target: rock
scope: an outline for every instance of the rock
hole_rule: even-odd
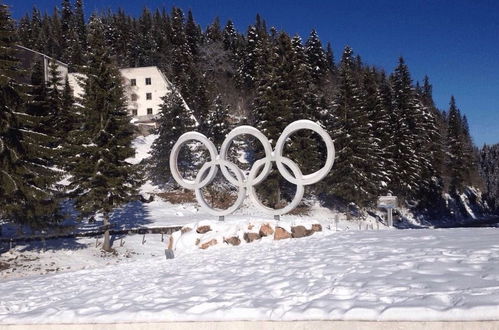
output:
[[[313,233],[314,232],[321,232],[322,230],[322,225],[320,224],[313,224],[311,229]]]
[[[295,238],[299,238],[307,236],[309,236],[313,233],[311,230],[307,230],[304,226],[299,225],[291,228],[292,230],[292,237]]]
[[[254,225],[253,224],[249,224],[248,226],[248,230],[252,230],[254,227]]]
[[[224,242],[231,245],[238,246],[241,242],[242,241],[238,238],[240,237],[235,236],[234,237],[226,238],[225,237]]]
[[[249,243],[255,240],[257,240],[261,238],[259,234],[257,233],[244,233],[244,240]]]
[[[192,231],[192,228],[188,227],[184,227],[181,229],[181,233],[184,234],[184,233]]]
[[[285,230],[284,228],[280,227],[276,227],[274,235],[274,240],[278,240],[290,238],[292,237],[290,233]]]
[[[211,231],[211,230],[210,226],[206,225],[205,226],[201,226],[197,228],[196,232],[200,234],[203,234],[207,232]]]
[[[213,239],[205,243],[201,244],[200,248],[202,249],[206,249],[211,246],[213,246],[217,244],[217,240],[215,239]]]
[[[269,224],[265,224],[260,227],[259,234],[261,237],[265,237],[273,234],[275,232]]]

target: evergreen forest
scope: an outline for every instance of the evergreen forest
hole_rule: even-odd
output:
[[[138,198],[138,186],[147,179],[171,188],[172,179],[167,170],[170,150],[180,134],[196,129],[210,138],[219,146],[231,128],[244,124],[256,126],[274,143],[288,124],[301,118],[316,121],[328,131],[335,143],[336,161],[328,177],[307,191],[309,197],[347,209],[374,209],[378,196],[390,193],[399,197],[401,204],[426,219],[447,218],[466,216],[462,199],[472,200],[482,214],[499,212],[499,145],[477,148],[472,141],[466,116],[459,109],[459,97],[451,97],[445,109],[436,108],[430,77],[413,77],[404,58],[393,58],[393,69],[389,71],[364,61],[351,47],[320,39],[318,31],[312,29],[307,36],[291,35],[275,28],[259,15],[245,31],[238,31],[232,21],[222,22],[216,16],[206,28],[197,24],[193,13],[176,7],[151,11],[145,8],[137,18],[123,11],[95,13],[89,17],[84,17],[83,0],[65,0],[49,14],[35,8],[17,21],[12,20],[7,4],[0,4],[0,218],[34,227],[56,225],[64,215],[60,211],[61,202],[70,199],[82,217],[91,218],[98,213],[108,220],[112,211]],[[134,153],[131,143],[136,132],[128,113],[119,68],[156,65],[175,86],[175,91],[163,98],[152,156],[148,162],[135,165],[126,162]],[[52,62],[48,81],[43,80],[42,63],[35,63],[29,72],[21,69],[15,47],[16,43],[68,64],[70,72],[84,72],[82,99],[75,99],[66,78],[60,76]],[[304,132],[293,136],[286,147],[286,155],[297,163],[304,173],[310,173],[322,165],[325,149],[318,136]],[[266,203],[276,205],[292,197],[294,188],[274,171],[258,191]],[[240,142],[249,163],[259,158],[261,146],[250,139]],[[333,45],[343,51],[334,55]]]

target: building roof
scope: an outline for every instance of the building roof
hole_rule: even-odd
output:
[[[16,47],[36,54],[47,58],[53,60],[54,60],[59,64],[68,67],[68,64],[53,58],[47,55],[29,48],[25,47],[21,45],[16,45]]]

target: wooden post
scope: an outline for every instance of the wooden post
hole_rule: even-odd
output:
[[[104,214],[104,226],[106,227],[104,235],[104,240],[103,244],[102,249],[103,250],[107,252],[111,252],[110,232],[109,227],[110,222],[109,220],[109,216],[108,214]]]
[[[392,212],[392,208],[388,208],[387,210],[388,214],[388,225],[389,227],[393,227],[393,221]]]

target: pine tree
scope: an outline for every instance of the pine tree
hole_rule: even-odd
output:
[[[86,29],[83,4],[83,0],[76,0],[73,18],[73,28],[76,33],[78,40],[78,48],[82,50],[87,50],[86,33]],[[81,65],[84,63],[73,63],[76,65]]]
[[[237,38],[238,36],[233,23],[231,20],[228,20],[225,27],[224,26],[223,35],[223,39],[224,49],[227,50],[232,51],[230,52],[235,53],[237,46]]]
[[[313,29],[310,34],[305,46],[308,63],[311,69],[311,77],[315,83],[319,83],[326,74],[331,64],[328,63],[328,59],[323,49],[322,44],[317,33],[315,29]]]
[[[72,34],[73,16],[73,12],[71,2],[68,0],[62,0],[61,8],[62,6],[61,15],[61,46],[63,51],[61,60],[65,62],[65,63],[69,62],[70,56],[69,52],[71,43]]]
[[[200,77],[199,80],[197,92],[195,94],[196,96],[194,106],[195,107],[193,113],[196,120],[199,124],[197,128],[198,131],[204,134],[207,134],[209,130],[209,126],[208,121],[210,109],[210,102],[206,85],[204,77]]]
[[[424,76],[423,85],[418,94],[423,114],[423,120],[421,125],[424,131],[421,133],[427,142],[420,146],[419,152],[426,155],[422,175],[422,182],[425,182],[421,186],[418,198],[420,200],[421,208],[437,215],[441,215],[445,210],[445,201],[443,200],[444,182],[443,178],[445,153],[444,152],[444,142],[445,132],[443,131],[444,121],[442,115],[435,105],[432,93],[432,85],[430,84],[428,76]]]
[[[134,150],[131,146],[133,135],[133,128],[127,113],[123,87],[121,81],[121,76],[115,63],[109,55],[109,51],[104,39],[104,28],[102,22],[94,16],[89,23],[89,40],[88,64],[84,73],[86,77],[83,82],[84,92],[81,109],[84,121],[74,145],[79,146],[72,158],[73,162],[72,176],[70,186],[76,207],[82,216],[91,216],[97,213],[102,213],[106,229],[102,248],[108,252],[111,248],[109,225],[110,216],[113,210],[132,200],[136,194],[139,181],[137,168],[124,160],[134,155]]]
[[[196,104],[196,94],[199,88],[198,81],[192,79],[192,78],[196,79],[199,77],[194,72],[194,58],[187,40],[184,23],[184,16],[182,10],[179,8],[173,8],[171,16],[171,29],[172,33],[171,37],[171,41],[173,49],[172,56],[172,66],[173,82],[188,105],[193,106]]]
[[[289,50],[291,69],[285,68],[282,72],[287,72],[287,76],[281,74],[281,81],[285,84],[283,87],[288,95],[290,102],[290,122],[303,119],[318,121],[321,110],[319,106],[319,99],[314,85],[310,84],[313,69],[311,68],[307,59],[306,51],[299,36],[295,36],[291,41],[291,49]],[[319,144],[322,139],[316,140],[312,132],[306,131],[300,131],[293,135],[289,148],[289,155],[300,167],[304,173],[310,173],[319,169],[321,162],[321,157],[319,153]]]
[[[226,136],[229,132],[230,128],[229,119],[229,107],[223,104],[220,94],[219,96],[218,94],[213,103],[212,108],[209,114],[207,122],[209,129],[207,135],[213,141],[216,146],[221,146]]]
[[[223,34],[221,28],[220,20],[219,17],[216,17],[213,22],[209,25],[206,31],[206,37],[209,43],[210,42],[221,42],[223,39]]]
[[[158,129],[157,131],[158,137],[153,144],[151,150],[151,158],[149,171],[151,180],[156,183],[161,184],[165,184],[171,182],[169,159],[172,148],[180,136],[193,128],[195,123],[192,115],[186,107],[184,102],[178,91],[174,90],[163,98],[163,102],[160,109],[158,123]],[[189,159],[189,153],[182,157]]]
[[[332,182],[331,192],[335,195],[348,202],[353,202],[361,206],[373,203],[376,188],[371,180],[370,169],[374,160],[369,143],[368,119],[361,88],[358,78],[357,68],[352,49],[347,46],[343,52],[340,69],[340,83],[338,93],[333,104],[336,121],[336,126],[334,132],[335,145],[337,149],[335,168],[330,178]]]
[[[188,11],[188,16],[185,27],[185,32],[187,40],[191,53],[194,57],[198,56],[199,52],[199,46],[201,42],[202,38],[201,28],[195,21],[191,10]]]
[[[154,55],[158,50],[153,33],[152,17],[150,11],[146,8],[144,8],[141,16],[138,21],[138,25],[137,46],[138,51],[137,58],[137,62],[139,66],[149,66],[155,64],[153,61]]]
[[[395,122],[394,133],[395,131],[394,140],[395,149],[392,158],[397,160],[396,179],[392,181],[391,189],[399,196],[410,199],[414,197],[420,189],[420,185],[424,184],[421,179],[422,175],[424,154],[418,152],[418,148],[426,141],[417,135],[423,129],[420,125],[421,108],[417,99],[408,68],[403,59],[399,58],[399,63],[391,77],[391,81],[393,94],[393,113]]]
[[[257,65],[258,59],[257,55],[260,51],[256,48],[260,45],[262,45],[261,40],[261,36],[259,35],[255,26],[250,26],[247,33],[245,49],[243,55],[241,56],[239,66],[237,72],[237,81],[240,86],[247,89],[250,89],[254,87],[254,83],[257,78]]]
[[[336,70],[336,68],[334,60],[334,55],[332,47],[330,42],[327,43],[326,58],[327,66],[330,71],[334,73]]]
[[[484,145],[480,151],[480,173],[485,183],[485,194],[487,202],[494,213],[499,214],[499,143],[494,145]]]
[[[448,142],[448,156],[447,165],[450,176],[449,189],[452,194],[458,194],[463,192],[465,187],[470,185],[478,183],[476,177],[476,171],[477,165],[475,162],[475,158],[472,141],[470,135],[466,117],[461,115],[460,111],[456,105],[455,99],[452,95],[448,115],[448,131],[447,136]]]
[[[46,166],[47,152],[46,143],[49,137],[42,133],[36,131],[39,118],[26,112],[24,105],[27,97],[24,93],[25,88],[18,83],[21,72],[16,54],[15,45],[16,41],[14,27],[7,6],[2,4],[0,8],[0,132],[0,194],[0,217],[35,227],[47,226],[58,219],[54,216],[56,207],[50,188],[57,178],[56,173]],[[36,100],[40,105],[41,99]]]
[[[33,7],[31,17],[31,31],[30,48],[31,48],[37,51],[44,51],[44,44],[45,40],[43,35],[42,26],[42,19],[40,11],[35,7]]]
[[[391,179],[392,171],[394,165],[389,153],[392,142],[392,138],[391,121],[390,114],[384,106],[381,92],[378,81],[377,72],[373,69],[365,69],[363,76],[363,81],[362,85],[363,89],[362,102],[368,117],[367,135],[372,159],[371,167],[369,171],[370,179],[374,185],[373,195],[386,194],[386,189]]]
[[[31,48],[32,48],[32,38],[31,40],[32,33],[31,20],[28,14],[24,15],[19,21],[17,30],[19,41],[20,44],[26,47]]]

